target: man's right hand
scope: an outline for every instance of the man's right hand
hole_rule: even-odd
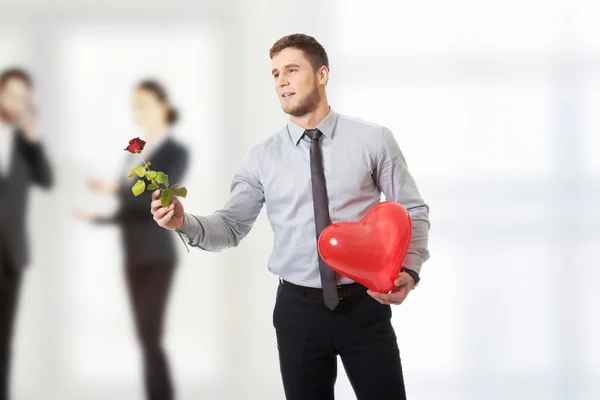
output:
[[[155,190],[152,195],[151,212],[158,225],[166,229],[172,230],[179,229],[182,227],[184,219],[184,208],[180,201],[175,197],[173,197],[172,204],[166,208],[162,206],[160,198],[160,190]]]

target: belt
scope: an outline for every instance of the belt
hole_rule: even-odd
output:
[[[297,285],[287,281],[280,279],[280,284],[285,288],[289,288],[300,293],[305,297],[323,298],[323,293],[321,288],[316,288],[308,287]],[[339,285],[337,287],[338,297],[340,301],[346,298],[357,294],[363,292],[364,292],[368,289],[362,285],[358,283],[353,283],[349,284]]]

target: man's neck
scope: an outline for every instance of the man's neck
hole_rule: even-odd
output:
[[[318,105],[318,107],[315,110],[311,112],[299,117],[291,116],[290,118],[292,122],[305,129],[313,129],[321,122],[326,118],[330,111],[330,107],[326,101]]]

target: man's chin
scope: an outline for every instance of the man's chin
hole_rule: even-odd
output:
[[[299,108],[297,107],[295,108],[282,106],[283,111],[288,115],[294,117],[301,117],[307,114],[309,112],[304,109]]]
[[[289,115],[293,115],[294,109],[293,107],[289,107],[288,105],[282,104],[282,109],[285,114]]]

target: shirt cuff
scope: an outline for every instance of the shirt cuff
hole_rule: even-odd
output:
[[[197,247],[200,240],[204,233],[203,227],[202,226],[196,217],[189,213],[185,213],[182,227],[179,230],[182,235],[189,245],[193,247]]]

